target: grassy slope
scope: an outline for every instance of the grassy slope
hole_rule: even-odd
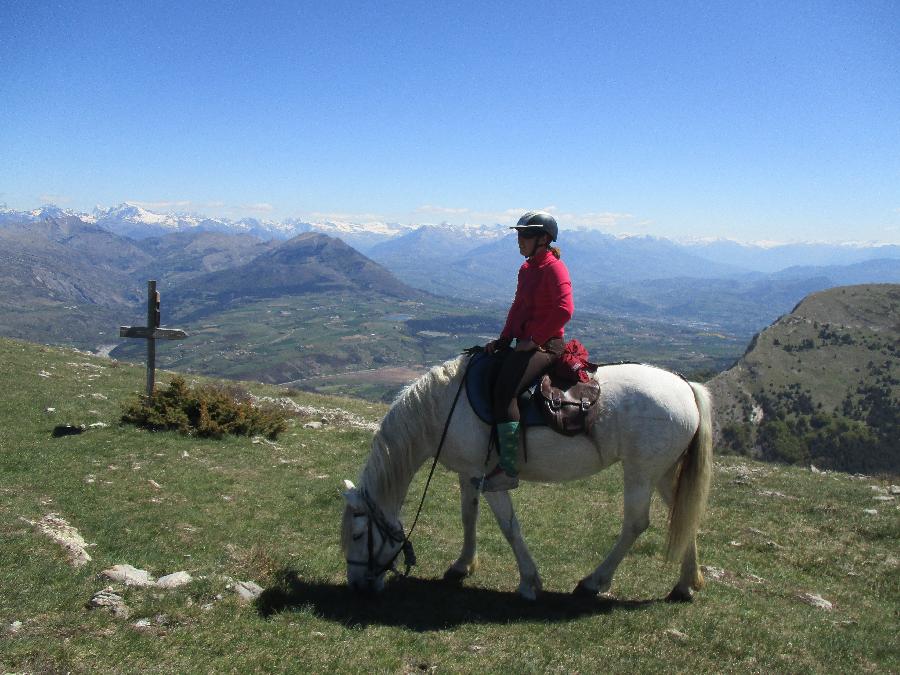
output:
[[[547,594],[532,606],[513,597],[517,581],[512,554],[485,510],[480,537],[482,570],[460,590],[436,582],[461,545],[456,480],[444,471],[437,474],[415,537],[420,563],[414,579],[398,582],[374,604],[352,597],[342,588],[343,564],[336,537],[342,502],[336,487],[340,477],[355,477],[368,452],[368,431],[304,429],[298,421],[274,446],[245,439],[214,441],[143,432],[114,424],[122,398],[141,387],[143,370],[66,351],[0,339],[0,477],[0,668],[15,671],[250,671],[254,670],[375,671],[624,671],[893,671],[900,669],[896,632],[898,523],[896,502],[873,502],[873,481],[760,464],[734,457],[718,461],[710,511],[701,540],[702,562],[728,571],[685,607],[658,602],[675,580],[675,570],[661,563],[664,514],[656,502],[651,526],[622,565],[613,587],[617,599],[578,603],[565,595],[613,543],[621,509],[621,472],[616,469],[570,486],[525,485],[515,495],[524,531],[543,573]],[[125,621],[83,606],[105,583],[95,575],[114,563],[128,563],[160,575],[186,568],[197,581],[177,591],[122,591],[133,615]],[[77,571],[67,565],[60,549],[19,518],[35,520],[58,511],[92,543],[92,562]],[[268,589],[260,606],[242,606],[227,589],[223,575],[256,581]],[[376,420],[385,410],[376,404],[298,394],[300,402],[343,407]],[[110,421],[109,427],[55,440],[49,437],[54,423]],[[816,592],[835,603],[830,613],[797,601],[798,592]],[[139,631],[132,624],[146,616],[153,627]],[[424,477],[419,475],[410,495],[419,496]]]

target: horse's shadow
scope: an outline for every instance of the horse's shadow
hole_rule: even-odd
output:
[[[264,591],[256,601],[257,611],[265,618],[284,612],[310,609],[316,616],[348,626],[386,625],[403,627],[416,631],[439,630],[472,623],[547,622],[570,621],[581,617],[644,608],[659,601],[655,600],[620,600],[607,597],[581,598],[558,592],[542,592],[537,601],[529,602],[514,593],[464,586],[435,579],[404,578],[393,580],[381,595],[358,595],[345,586],[304,580],[294,570],[284,570],[277,583]]]

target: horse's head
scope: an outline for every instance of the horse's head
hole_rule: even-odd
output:
[[[404,536],[402,525],[397,521],[387,517],[369,495],[354,486],[352,482],[345,480],[343,495],[347,503],[342,519],[341,544],[346,558],[348,584],[352,590],[363,592],[380,592],[384,586],[384,576],[387,571],[394,569],[394,562],[402,550],[409,546]]]

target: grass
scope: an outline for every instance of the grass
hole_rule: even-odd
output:
[[[896,609],[900,604],[897,543],[899,531],[896,502],[873,501],[886,482],[728,458],[718,460],[710,511],[700,540],[702,562],[724,570],[689,606],[661,603],[678,572],[662,562],[665,513],[655,501],[651,526],[620,567],[610,598],[576,602],[568,592],[605,554],[620,527],[621,472],[616,469],[568,486],[525,484],[514,496],[524,531],[544,578],[546,593],[532,605],[516,598],[517,575],[512,555],[485,507],[479,535],[481,570],[461,587],[449,587],[438,580],[461,546],[456,478],[438,471],[414,537],[419,563],[411,578],[394,581],[378,600],[355,598],[343,587],[344,563],[339,548],[340,478],[355,478],[367,454],[371,432],[332,425],[309,430],[298,417],[275,444],[248,438],[204,439],[143,431],[116,423],[123,400],[142,387],[143,369],[65,350],[0,339],[0,477],[0,670],[19,672],[213,672],[230,671],[391,672],[722,671],[851,672],[900,670]],[[97,573],[117,563],[130,563],[157,576],[185,569],[195,581],[175,591],[121,589],[132,614],[127,621],[84,605],[106,583]],[[78,570],[67,563],[62,549],[27,524],[51,512],[62,514],[87,539],[93,560]],[[386,411],[380,404],[291,392],[299,404],[344,408],[375,421]],[[255,604],[243,605],[228,588],[228,579],[253,580],[267,589]],[[109,423],[76,436],[50,439],[54,424]],[[829,613],[798,600],[802,592],[818,593],[835,604]],[[414,481],[407,509],[415,508],[425,472]],[[250,385],[256,394],[284,395],[280,388]],[[150,627],[134,627],[144,617]]]

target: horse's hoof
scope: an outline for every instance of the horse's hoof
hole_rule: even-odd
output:
[[[670,592],[666,598],[666,602],[673,603],[689,603],[693,601],[693,595],[689,589],[686,590],[677,585],[670,591]]]
[[[574,589],[572,595],[578,598],[594,598],[598,595],[598,590],[591,589],[586,585],[584,581],[580,581]]]
[[[445,572],[442,580],[448,583],[459,584],[472,573],[466,570],[459,570],[453,567],[449,567]]]

